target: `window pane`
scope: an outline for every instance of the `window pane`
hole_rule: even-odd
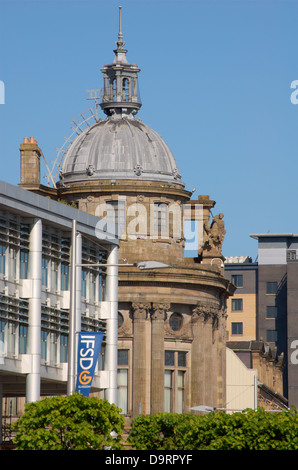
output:
[[[126,369],[118,369],[118,391],[117,393],[118,397],[118,401],[117,406],[121,409],[123,414],[127,414],[128,406],[128,370]]]
[[[42,258],[42,285],[46,287],[48,287],[48,259],[44,258]]]
[[[172,403],[171,397],[172,399],[172,371],[169,370],[165,370],[164,396],[164,400],[165,412],[171,413],[172,404],[171,401]]]
[[[232,299],[232,311],[242,311],[243,309],[243,299]]]
[[[66,335],[61,335],[60,338],[60,362],[67,362],[68,343],[68,336]]]
[[[5,326],[6,322],[2,320],[0,320],[0,353],[2,352],[3,354],[4,350],[4,346],[5,332]]]
[[[243,287],[243,275],[232,275],[232,283],[237,287]]]
[[[277,331],[275,330],[267,330],[266,335],[266,340],[272,342],[276,342],[277,340]]]
[[[28,275],[28,252],[23,250],[21,250],[20,253],[20,278],[23,279],[27,279]]]
[[[119,369],[118,372],[118,386],[127,386],[128,382],[127,371],[128,373],[127,369]]]
[[[62,263],[61,266],[61,290],[68,290],[69,272],[69,268],[68,264]]]
[[[266,317],[269,318],[276,318],[277,316],[277,307],[275,306],[267,306],[266,309]]]
[[[120,350],[122,349],[118,350],[118,365],[128,365],[128,350]]]
[[[124,231],[125,233],[126,223],[126,210],[125,201],[109,201],[106,203],[107,211],[106,219],[108,223],[112,225],[112,230],[115,229],[115,231],[118,235],[120,238],[122,235]]]
[[[178,367],[186,367],[186,354],[188,353],[180,351],[178,353]]]
[[[163,203],[155,203],[154,206],[154,231],[158,234],[165,234],[167,231],[168,226],[167,222],[168,216],[168,208],[167,204]]]
[[[19,330],[19,353],[22,354],[26,354],[27,350],[27,326],[23,325],[20,325]]]
[[[177,413],[183,413],[184,392],[184,372],[182,371],[178,371],[178,380],[177,401]]]
[[[165,351],[165,365],[168,366],[174,366],[174,351]]]
[[[6,248],[4,244],[0,244],[0,274],[5,274],[5,258]]]
[[[52,261],[51,284],[51,290],[53,291],[57,291],[58,289],[58,262],[56,261]]]
[[[276,294],[277,292],[278,287],[278,283],[276,282],[267,282],[266,285],[266,293],[269,294]]]
[[[82,268],[81,275],[81,296],[85,298],[87,297],[87,271],[83,269]]]
[[[46,360],[47,358],[47,338],[48,334],[47,332],[42,330],[41,333],[41,358]]]
[[[243,334],[243,323],[241,322],[233,322],[231,326],[232,326],[232,334]]]

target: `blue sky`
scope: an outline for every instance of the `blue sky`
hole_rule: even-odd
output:
[[[123,34],[130,62],[137,63],[141,70],[139,81],[143,106],[138,115],[144,122],[158,132],[171,148],[187,189],[197,188],[193,198],[206,193],[217,202],[212,214],[223,213],[227,232],[223,250],[224,256],[257,256],[257,242],[249,237],[249,233],[274,232],[298,233],[297,198],[298,105],[291,103],[291,83],[298,78],[298,1],[281,0],[221,1],[179,0],[90,0],[28,1],[0,0],[0,80],[5,86],[5,104],[0,104],[0,179],[16,185],[20,179],[19,146],[24,137],[35,136],[49,164],[56,159],[57,151],[71,133],[70,121],[90,107],[86,90],[102,87],[101,66],[112,61],[118,27],[118,5],[122,5]],[[42,176],[47,173],[43,167]]]

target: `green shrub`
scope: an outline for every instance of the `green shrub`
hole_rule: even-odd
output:
[[[121,441],[124,424],[124,417],[119,414],[120,410],[106,400],[99,400],[94,397],[85,397],[76,393],[68,397],[60,396],[44,399],[40,401],[27,404],[23,415],[13,426],[16,431],[16,436],[14,440],[17,450],[99,450],[107,446],[113,449],[122,449]],[[111,432],[116,433],[116,437],[111,436]]]
[[[265,412],[261,407],[256,411],[250,409],[229,414],[223,411],[216,411],[202,416],[186,414],[173,414],[161,413],[154,416],[139,416],[134,419],[129,437],[129,441],[134,449],[141,450],[261,450],[298,450],[298,415],[296,410],[277,412]]]

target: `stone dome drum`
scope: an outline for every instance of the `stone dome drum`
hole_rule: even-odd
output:
[[[176,162],[171,151],[159,134],[143,123],[140,119],[129,116],[121,116],[115,115],[98,121],[83,131],[72,143],[67,150],[63,162],[60,174],[60,183],[66,183],[93,180],[147,180],[179,184],[185,187],[177,168]]]

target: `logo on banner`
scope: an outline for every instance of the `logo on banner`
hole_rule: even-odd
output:
[[[91,333],[87,332],[80,332],[78,340],[78,365],[77,376],[76,391],[80,393],[85,396],[89,396],[92,381],[94,374],[97,361],[101,349],[101,345],[104,333],[102,332],[95,332]]]

